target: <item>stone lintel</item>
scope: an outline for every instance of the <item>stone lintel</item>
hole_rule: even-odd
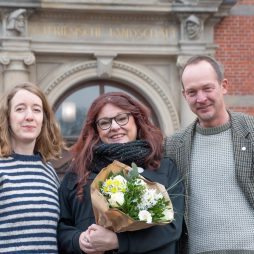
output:
[[[92,43],[86,43],[85,45],[81,43],[77,43],[74,45],[70,42],[71,43],[61,42],[61,41],[56,44],[52,44],[51,42],[32,42],[31,47],[32,50],[37,53],[49,53],[56,54],[69,53],[73,55],[87,55],[94,54],[94,52],[98,52],[113,51],[117,52],[117,55],[141,56],[155,56],[160,57],[174,56],[179,54],[179,49],[177,45],[171,46],[161,46],[159,47],[155,45],[135,45],[126,47],[119,44],[117,45],[107,45],[109,46],[101,45],[95,45]]]
[[[216,45],[211,43],[203,42],[196,42],[192,43],[184,41],[183,41],[179,43],[181,50],[181,55],[191,54],[192,55],[200,54],[205,55],[214,55],[214,54],[216,50]]]
[[[2,37],[2,50],[6,50],[10,51],[14,50],[15,51],[25,51],[30,49],[30,42],[29,38],[19,38],[21,37],[14,38],[6,37]]]
[[[71,10],[95,12],[108,13],[120,12],[125,13],[159,13],[180,12],[206,12],[213,13],[218,12],[220,6],[225,5],[231,7],[234,5],[234,1],[229,2],[218,0],[204,0],[200,1],[196,0],[188,0],[176,1],[170,0],[166,1],[158,0],[138,0],[140,1],[132,0],[123,0],[119,1],[111,0],[101,0],[99,5],[97,0],[50,0],[9,0],[0,2],[0,7],[14,7],[19,6],[19,8],[32,8],[52,10]]]

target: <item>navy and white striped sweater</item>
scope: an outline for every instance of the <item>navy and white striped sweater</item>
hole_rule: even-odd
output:
[[[14,154],[10,157],[6,158],[0,158],[0,253],[10,254],[43,253],[58,253],[56,236],[57,224],[59,217],[59,207],[58,194],[59,180],[54,170],[50,164],[43,163],[39,154],[35,155],[24,155]]]

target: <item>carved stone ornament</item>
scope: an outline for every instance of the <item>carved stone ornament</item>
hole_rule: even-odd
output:
[[[4,65],[8,65],[10,62],[10,58],[8,56],[4,55],[1,54],[0,57],[0,63]]]
[[[18,9],[12,12],[11,12],[7,18],[7,22],[6,27],[7,30],[14,35],[20,35],[24,33],[25,31],[25,18],[26,10],[24,9]]]
[[[98,77],[103,78],[107,78],[111,77],[112,69],[113,60],[116,56],[116,54],[112,54],[114,53],[110,54],[95,54],[95,55],[97,59],[97,73]]]
[[[187,35],[189,39],[195,39],[199,38],[201,31],[201,22],[199,18],[195,15],[190,15],[185,21],[185,30]]]
[[[24,57],[24,63],[27,65],[33,65],[31,64],[35,63],[35,57],[33,53],[29,53],[28,55]]]
[[[34,64],[36,59],[35,58],[34,54],[30,52],[22,53],[17,53],[11,52],[13,53],[7,53],[5,52],[0,54],[0,63],[4,65],[9,65],[11,61],[17,61],[24,62],[27,66],[30,65]]]
[[[97,73],[98,77],[107,78],[111,77],[112,67],[113,58],[105,57],[99,57],[97,60]]]

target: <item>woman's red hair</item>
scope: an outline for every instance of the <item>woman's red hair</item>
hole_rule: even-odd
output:
[[[162,157],[162,150],[163,136],[159,128],[158,128],[150,121],[150,110],[144,105],[125,93],[121,92],[109,92],[100,96],[93,102],[88,111],[85,122],[78,139],[71,149],[74,157],[72,164],[72,171],[78,175],[78,196],[82,196],[82,190],[90,171],[89,171],[93,158],[93,152],[94,146],[98,144],[100,140],[97,130],[97,127],[95,123],[98,115],[102,108],[107,104],[111,104],[129,112],[134,117],[138,132],[138,138],[136,139],[145,140],[150,144],[151,152],[145,160],[145,166],[149,169],[157,169],[160,165],[160,161]]]

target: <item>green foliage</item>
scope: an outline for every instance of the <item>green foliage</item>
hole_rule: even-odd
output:
[[[130,179],[135,179],[139,177],[138,168],[136,164],[134,163],[132,163],[131,166],[132,166],[132,170],[129,171],[126,177],[127,181],[132,180]]]
[[[136,184],[136,177],[133,178],[127,182],[128,191],[124,194],[125,201],[124,204],[118,209],[125,213],[129,215],[132,218],[136,220],[138,220],[138,214],[139,212],[138,205],[141,201],[142,195],[143,194],[145,190],[145,186],[139,185]]]

